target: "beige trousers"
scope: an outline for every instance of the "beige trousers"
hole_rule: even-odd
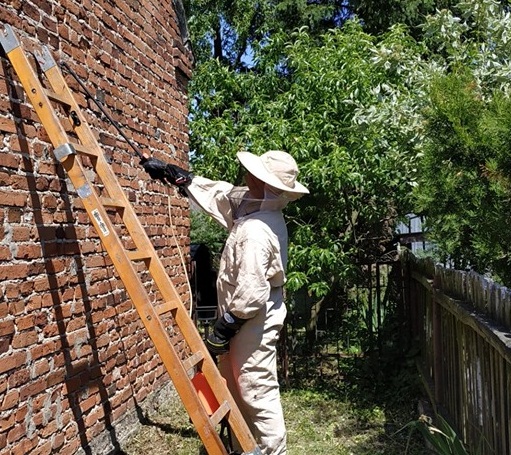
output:
[[[286,429],[281,405],[279,385],[277,375],[277,356],[276,347],[280,331],[284,323],[286,313],[286,309],[281,297],[281,288],[277,292],[272,292],[270,300],[262,310],[253,318],[248,320],[241,329],[231,341],[229,353],[219,357],[219,368],[226,381],[228,386],[261,450],[263,455],[286,455]]]

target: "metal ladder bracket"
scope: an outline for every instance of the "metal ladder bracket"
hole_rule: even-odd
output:
[[[38,63],[43,71],[45,72],[57,65],[55,60],[49,50],[47,46],[43,46],[40,51],[34,51],[34,55]]]
[[[8,54],[13,50],[21,45],[21,44],[14,32],[12,28],[9,24],[0,24],[4,28],[0,32],[0,43],[4,49],[5,53]]]
[[[68,142],[59,146],[54,149],[54,154],[58,161],[63,162],[68,156],[72,155],[76,155],[76,151],[74,147],[71,143]]]

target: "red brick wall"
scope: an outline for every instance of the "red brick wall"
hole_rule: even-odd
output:
[[[53,149],[3,52],[0,56],[0,454],[107,453],[122,444],[122,435],[135,428],[136,405],[144,408],[157,392],[169,388],[168,377],[80,201],[52,153]],[[27,50],[46,43],[57,61],[65,58],[94,95],[102,96],[109,111],[142,151],[183,166],[187,165],[187,111],[186,82],[190,75],[191,56],[184,43],[186,30],[175,11],[173,0],[1,0],[0,23],[11,24]],[[187,201],[158,182],[151,181],[140,166],[138,159],[117,132],[83,95],[76,95],[103,148],[185,303],[188,299],[186,279],[173,236],[173,230],[184,254],[188,252],[189,215]],[[79,92],[79,86],[70,79],[70,87]],[[171,203],[172,221],[169,217],[169,199]]]

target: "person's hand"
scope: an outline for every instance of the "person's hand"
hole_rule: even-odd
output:
[[[154,179],[180,187],[180,188],[189,184],[193,178],[193,174],[175,165],[165,163],[162,161],[151,157],[147,158],[143,157],[141,164],[146,172]]]
[[[208,350],[213,356],[221,355],[227,353],[229,349],[230,340],[225,339],[220,337],[213,332],[207,338],[205,342]]]
[[[188,185],[193,177],[191,173],[183,169],[178,166],[170,164],[167,164],[165,171],[165,176],[168,181],[172,184],[180,187]]]
[[[160,180],[165,183],[165,176],[166,168],[167,164],[160,160],[151,157],[149,158],[143,158],[140,164],[142,165],[144,169],[150,176],[152,178],[156,180]]]
[[[217,319],[213,327],[212,333],[206,338],[205,343],[210,353],[214,356],[224,354],[229,351],[229,345],[230,341],[246,321],[245,319],[239,318],[230,312],[226,312],[221,317]]]

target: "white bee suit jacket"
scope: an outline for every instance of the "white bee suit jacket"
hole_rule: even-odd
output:
[[[281,209],[288,203],[285,199],[252,200],[247,197],[247,189],[237,187],[225,182],[216,182],[200,177],[194,177],[187,189],[190,198],[222,225],[230,231],[222,255],[218,272],[217,289],[220,315],[227,311],[246,321],[231,341],[229,353],[219,357],[219,368],[227,382],[228,386],[264,455],[281,455],[286,453],[286,432],[281,405],[277,369],[276,347],[280,331],[284,324],[286,309],[283,299],[283,289],[287,259],[287,229]]]

